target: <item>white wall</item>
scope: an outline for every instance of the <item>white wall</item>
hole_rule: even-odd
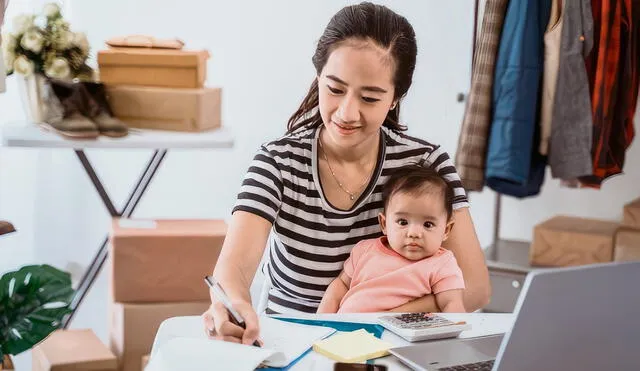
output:
[[[300,2],[294,0],[271,2],[233,2],[186,0],[179,2],[161,2],[149,0],[107,2],[66,0],[63,4],[75,30],[87,31],[94,53],[104,47],[103,41],[111,36],[139,33],[184,39],[189,48],[207,48],[212,56],[208,64],[208,86],[223,86],[223,122],[237,133],[234,150],[194,151],[171,151],[136,215],[152,217],[227,217],[246,166],[260,143],[283,134],[288,118],[303,97],[314,73],[310,60],[316,41],[331,15],[349,1]],[[71,260],[84,264],[92,256],[94,243],[101,237],[109,218],[71,151],[4,149],[0,158],[0,216],[13,221],[22,232],[11,239],[18,240],[24,257],[29,257],[29,250],[47,252],[58,260],[51,262],[64,266]],[[464,105],[455,101],[455,93],[468,90],[473,1],[443,2],[433,0],[425,2],[397,1],[384,2],[409,18],[415,28],[419,43],[419,57],[413,86],[403,106],[403,118],[413,134],[441,144],[454,154]],[[608,181],[601,191],[562,189],[555,180],[547,179],[541,196],[526,200],[504,198],[501,235],[506,238],[530,239],[532,226],[557,212],[616,220],[621,216],[621,206],[639,194],[634,186],[640,178],[640,167],[633,160],[638,154],[637,144],[630,149],[624,175]],[[117,204],[121,204],[150,153],[145,151],[90,151],[89,155]],[[492,239],[494,193],[488,191],[472,194],[473,212],[482,244],[487,246]],[[3,123],[23,118],[14,78],[9,78],[9,92],[0,96],[0,116]],[[13,12],[28,10],[28,6],[41,6],[42,0],[13,0]],[[444,16],[452,16],[457,20],[454,27]]]
[[[315,44],[330,17],[349,1],[300,1],[292,0],[266,1],[66,0],[64,8],[70,10],[73,29],[87,31],[94,52],[102,48],[104,40],[112,36],[138,33],[183,38],[189,48],[207,48],[212,56],[208,64],[208,86],[223,86],[223,123],[236,133],[236,147],[231,150],[194,151],[171,151],[135,215],[142,217],[196,217],[227,218],[244,172],[258,145],[284,133],[287,120],[305,94],[314,74],[311,59]],[[1,149],[0,154],[0,218],[13,221],[20,232],[0,240],[0,273],[28,262],[47,262],[64,268],[87,265],[108,227],[109,217],[72,151]],[[399,1],[382,1],[408,18],[415,27],[419,43],[419,58],[413,86],[403,106],[403,118],[412,134],[441,144],[454,155],[464,106],[456,101],[456,93],[467,91],[470,73],[473,1]],[[533,225],[554,214],[562,213],[619,220],[623,204],[640,195],[640,150],[637,139],[629,152],[624,175],[608,181],[601,191],[560,189],[556,181],[548,179],[540,196],[524,201],[504,198],[501,236],[529,240]],[[142,151],[90,151],[89,155],[118,205],[122,203],[151,153]],[[489,245],[492,239],[494,194],[490,191],[472,194],[472,211],[483,246]],[[105,318],[107,281],[103,273],[73,326],[93,327],[95,318]],[[7,94],[0,95],[0,122],[23,120],[14,80],[9,78]],[[95,331],[104,339],[107,328],[95,326]]]

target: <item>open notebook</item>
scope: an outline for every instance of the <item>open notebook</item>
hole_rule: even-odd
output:
[[[252,370],[263,364],[266,366],[279,368],[286,367],[308,351],[315,341],[325,338],[336,331],[332,328],[291,323],[267,317],[260,317],[260,336],[265,345],[261,348],[207,339],[206,337],[192,338],[178,337],[169,340],[165,343],[160,345],[157,353],[152,357],[146,371],[174,370],[178,369],[191,370],[207,370],[216,369],[233,371],[240,370]]]

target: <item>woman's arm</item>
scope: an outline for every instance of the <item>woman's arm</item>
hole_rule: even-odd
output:
[[[224,306],[211,295],[212,305],[208,311],[203,314],[203,320],[209,336],[221,340],[239,343],[251,344],[259,337],[259,324],[257,315],[252,306],[250,294],[250,287],[264,251],[271,226],[269,221],[259,216],[243,211],[235,211],[232,216],[222,249],[214,270],[214,275],[221,285],[230,299],[234,308],[245,321],[246,330],[230,322],[228,313]]]
[[[453,252],[458,264],[462,271],[465,283],[465,288],[463,296],[464,306],[468,311],[474,311],[483,307],[488,303],[491,295],[491,288],[488,271],[485,261],[485,257],[476,234],[472,219],[468,208],[462,208],[454,212],[454,219],[455,223],[451,232],[443,246]]]
[[[250,288],[263,254],[271,227],[271,222],[259,216],[243,211],[236,211],[232,216],[220,255],[217,261],[213,274],[223,287],[228,296],[232,299],[241,299],[250,302]]]

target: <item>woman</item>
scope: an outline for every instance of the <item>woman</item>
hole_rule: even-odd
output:
[[[251,344],[259,335],[257,316],[251,305],[249,288],[268,242],[268,261],[263,269],[271,284],[266,312],[315,312],[327,287],[339,273],[353,246],[360,240],[382,236],[376,217],[382,208],[381,187],[394,169],[412,161],[435,168],[455,189],[455,226],[445,246],[455,254],[465,278],[464,304],[470,311],[479,308],[488,302],[490,288],[487,270],[470,215],[466,195],[449,155],[437,146],[401,133],[406,128],[398,122],[401,101],[411,85],[417,50],[414,31],[407,20],[383,6],[364,3],[343,8],[331,20],[318,43],[313,59],[317,75],[300,107],[292,116],[285,136],[262,146],[256,155],[243,182],[214,275],[225,289],[234,306],[246,322],[246,331],[231,323],[224,307],[216,301],[202,317],[210,337],[222,340]],[[439,311],[432,294],[415,300],[421,311]]]

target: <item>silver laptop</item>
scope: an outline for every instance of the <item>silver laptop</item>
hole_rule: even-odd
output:
[[[496,370],[500,371],[517,370],[640,370],[640,262],[625,263],[610,263],[567,268],[536,270],[528,274],[514,311],[516,318],[511,331],[502,335],[431,342],[392,349],[391,353],[414,370]]]

